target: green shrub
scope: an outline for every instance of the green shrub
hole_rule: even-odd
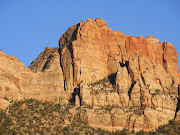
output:
[[[131,134],[135,134],[135,130],[133,129],[131,132]]]
[[[155,93],[158,94],[160,94],[160,90],[158,89],[156,89]]]
[[[135,109],[134,112],[135,114],[140,116],[141,115],[144,113],[144,109],[146,108],[142,107],[141,108]]]
[[[13,121],[10,117],[6,117],[2,124],[1,125],[1,126],[6,127],[6,128],[11,126],[14,125]]]
[[[169,124],[173,126],[177,125],[177,122],[173,119],[174,120],[170,120],[169,123]]]
[[[138,135],[145,135],[147,133],[143,131],[145,130],[140,130],[140,131],[135,134]]]

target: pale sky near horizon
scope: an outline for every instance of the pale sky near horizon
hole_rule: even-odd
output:
[[[170,42],[176,48],[178,55],[179,60],[180,58],[180,0],[110,0],[93,0],[89,1],[81,0],[51,0],[53,1],[47,0],[0,0],[0,48],[5,54],[15,56],[28,67],[33,60],[43,51],[45,47],[58,47],[58,41],[62,34],[70,27],[82,21],[86,21],[88,17],[89,18],[100,18],[106,21],[108,27],[112,28],[112,30],[117,30],[122,32],[127,35],[138,37],[142,35],[144,37],[151,35],[158,38],[160,42]],[[180,65],[180,60],[178,61],[179,65]]]

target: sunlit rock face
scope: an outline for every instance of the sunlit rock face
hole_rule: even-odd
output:
[[[41,71],[37,71],[36,73],[32,72],[31,70],[27,68],[16,58],[12,56],[8,56],[1,51],[0,52],[0,75],[1,79],[0,84],[0,98],[6,98],[10,100],[20,100],[26,98],[33,98],[44,101],[46,100],[51,102],[58,103],[62,94],[64,97],[64,88],[63,86],[64,82],[62,72],[60,65],[60,59],[58,51],[59,50],[55,51],[51,54],[49,54],[51,58],[48,57],[46,62],[45,64],[46,66],[42,68],[42,73]],[[45,52],[49,51],[45,49]],[[40,56],[44,53],[43,51]]]
[[[98,18],[95,20],[88,18],[86,22],[82,21],[78,24],[71,27],[62,35],[59,41],[59,48],[50,48],[46,47],[44,51],[32,62],[28,69],[18,60],[15,57],[6,55],[0,50],[0,73],[1,77],[0,86],[1,97],[0,104],[2,104],[2,108],[6,108],[8,104],[5,99],[15,99],[19,100],[25,98],[34,98],[40,100],[63,104],[73,103],[77,107],[82,106],[82,117],[86,119],[89,125],[104,128],[110,130],[114,130],[126,128],[133,130],[138,131],[143,129],[147,131],[157,128],[161,125],[168,123],[168,121],[176,117],[177,121],[180,119],[178,102],[179,90],[179,74],[176,49],[168,42],[161,43],[158,38],[153,37],[149,35],[145,38],[126,35],[118,31],[113,31],[106,26],[106,22]],[[101,108],[108,108],[106,112],[102,111]]]

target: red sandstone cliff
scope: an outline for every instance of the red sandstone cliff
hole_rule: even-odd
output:
[[[15,58],[0,52],[0,72],[1,78],[0,85],[1,99],[7,97],[11,99],[34,98],[40,100],[46,100],[62,104],[66,104],[70,102],[82,107],[91,106],[97,109],[92,109],[82,108],[82,117],[87,119],[88,124],[92,126],[105,128],[111,130],[126,128],[133,129],[137,131],[142,129],[149,130],[156,128],[161,125],[166,124],[170,120],[174,118],[176,113],[179,82],[179,73],[177,61],[177,53],[175,48],[169,43],[161,43],[157,38],[150,36],[144,37],[134,37],[126,35],[118,31],[113,31],[106,26],[106,22],[101,19],[88,19],[87,22],[82,21],[78,24],[71,27],[63,34],[59,41],[59,48],[52,49],[47,47],[39,56],[36,60],[35,59],[27,70],[22,63]],[[102,112],[101,107],[108,107],[110,106],[114,108],[109,112]],[[8,103],[1,101],[6,108]],[[180,117],[178,112],[177,118]]]

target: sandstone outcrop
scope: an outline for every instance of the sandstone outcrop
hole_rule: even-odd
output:
[[[4,110],[9,106],[9,102],[7,100],[0,98],[0,109]]]
[[[39,72],[35,73],[28,69],[16,58],[12,56],[8,56],[1,51],[0,52],[0,94],[1,92],[0,97],[2,99],[7,98],[10,100],[19,100],[25,98],[34,98],[36,99],[45,101],[46,100],[55,103],[59,103],[59,102],[61,95],[63,95],[62,97],[64,102],[69,101],[66,98],[63,88],[64,81],[63,81],[61,68],[58,65],[60,64],[58,51],[54,52],[51,56],[53,58],[49,59],[47,57],[46,63],[47,69],[42,71],[44,72]],[[44,50],[47,51],[49,50]]]
[[[126,128],[137,131],[143,129],[147,131],[154,129],[161,125],[165,124],[176,116],[177,122],[180,118],[179,111],[179,103],[177,99],[179,95],[179,71],[177,61],[177,53],[175,48],[168,42],[161,43],[158,39],[149,35],[145,38],[126,35],[118,31],[114,31],[106,26],[106,22],[98,18],[95,20],[87,18],[87,22],[82,21],[78,24],[71,27],[63,34],[59,41],[59,48],[52,49],[47,47],[31,64],[28,69],[18,60],[14,57],[6,55],[0,50],[0,73],[1,77],[0,86],[0,98],[4,100],[5,97],[11,99],[34,98],[40,100],[46,100],[54,103],[67,104],[70,102],[77,107],[82,106],[82,118],[86,119],[90,126],[105,128],[109,130],[114,130]]]
[[[107,129],[111,131],[120,130],[124,129],[122,128],[128,128],[126,129],[133,130],[133,128],[136,132],[141,130],[150,131],[150,130],[158,128],[160,125],[167,124],[170,119],[171,121],[174,117],[174,111],[171,111],[167,109],[163,109],[161,108],[155,109],[147,108],[143,110],[139,109],[135,109],[127,110],[129,109],[111,108],[96,108],[94,109],[84,108],[81,113],[81,117],[86,120],[88,124],[94,127]]]

